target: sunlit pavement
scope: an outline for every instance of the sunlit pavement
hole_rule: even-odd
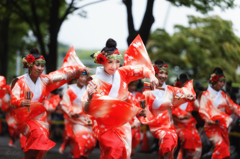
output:
[[[23,159],[23,153],[20,147],[19,140],[16,141],[16,148],[13,148],[8,146],[9,138],[8,136],[0,136],[0,159]],[[63,154],[61,154],[58,152],[58,148],[59,148],[61,143],[60,142],[56,144],[57,145],[50,150],[49,150],[47,154],[44,158],[45,159],[70,159],[71,157],[69,153],[70,151],[69,147],[66,148]],[[158,159],[158,157],[157,152],[155,152],[150,154],[144,153],[137,153],[131,158],[134,159]],[[97,148],[89,155],[89,159],[99,159],[100,155],[100,150]],[[57,158],[52,158],[55,157]]]

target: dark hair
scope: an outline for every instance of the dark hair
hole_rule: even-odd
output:
[[[220,77],[224,75],[223,72],[224,71],[220,68],[218,67],[216,67],[213,72],[214,73]]]
[[[29,53],[30,54],[36,59],[37,59],[42,56],[39,52],[37,48],[32,48]]]
[[[111,38],[109,38],[106,43],[106,46],[100,51],[102,52],[103,51],[107,53],[107,55],[110,55],[114,53],[114,52],[117,48],[116,49],[117,44],[115,40]]]
[[[161,60],[157,60],[153,63],[156,65],[158,66],[156,67],[161,67],[166,64]]]
[[[179,75],[179,79],[181,83],[184,83],[189,80],[187,74],[185,73],[183,73]]]

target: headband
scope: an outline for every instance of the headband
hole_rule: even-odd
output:
[[[156,75],[158,73],[160,69],[164,70],[168,72],[168,65],[167,64],[157,65],[155,64],[153,65],[155,72]]]
[[[35,59],[35,57],[33,55],[29,54],[27,55],[25,55],[27,56],[23,58],[23,64],[24,64],[23,68],[27,68],[32,67],[34,63],[41,63],[45,64],[46,62],[44,57],[42,56],[38,57],[40,58]]]
[[[92,58],[94,58],[94,62],[100,64],[104,64],[108,61],[106,60],[110,60],[121,59],[122,57],[122,56],[119,52],[117,48],[111,55],[107,55],[107,53],[103,51],[101,52],[99,51],[91,55]]]
[[[212,74],[211,75],[209,81],[209,83],[215,83],[219,81],[225,81],[226,80],[225,75],[221,74],[223,75],[220,76],[214,73]]]

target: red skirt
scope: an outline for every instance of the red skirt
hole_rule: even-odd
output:
[[[48,138],[49,133],[47,129],[45,128],[39,123],[37,121],[31,120],[32,121],[27,121],[23,124],[20,127],[20,131],[23,135],[24,133],[25,138],[23,137],[21,141],[21,146],[23,146],[23,151],[25,152],[31,149],[34,150],[48,150],[55,146],[55,143]]]
[[[127,159],[127,152],[124,144],[122,140],[118,137],[116,133],[111,130],[109,130],[104,133],[100,135],[99,136],[99,144],[101,152],[101,156],[100,159]]]

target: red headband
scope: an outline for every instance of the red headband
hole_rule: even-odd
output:
[[[117,48],[112,54],[116,54],[120,55],[120,54]]]

